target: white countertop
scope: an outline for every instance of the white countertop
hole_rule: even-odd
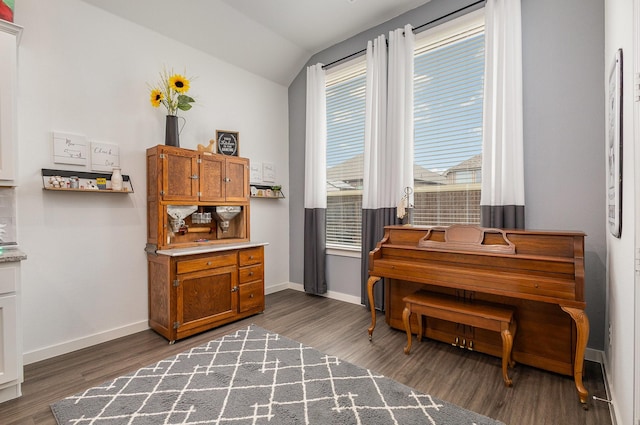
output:
[[[161,250],[156,251],[156,254],[169,256],[173,257],[190,255],[231,250],[236,249],[248,248],[268,245],[268,242],[246,242],[242,243],[228,244],[211,245],[195,247],[181,248]]]
[[[0,263],[9,262],[16,262],[24,260],[27,258],[26,254],[17,248],[13,248],[5,247],[0,251]]]

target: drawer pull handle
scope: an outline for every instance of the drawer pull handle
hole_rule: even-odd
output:
[[[212,263],[211,262],[207,262],[207,266],[210,266]]]
[[[253,276],[254,273],[251,271],[250,273],[249,271],[249,276]]]
[[[250,294],[249,298],[254,298],[254,294]]]
[[[251,260],[254,258],[253,255],[250,255],[249,258]]]

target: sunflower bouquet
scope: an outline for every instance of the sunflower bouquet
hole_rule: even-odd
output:
[[[188,111],[193,106],[190,104],[196,101],[186,94],[190,87],[190,80],[181,75],[164,70],[160,74],[161,79],[159,85],[151,87],[151,91],[150,98],[152,106],[158,108],[162,103],[167,109],[168,115],[176,115],[178,110]]]

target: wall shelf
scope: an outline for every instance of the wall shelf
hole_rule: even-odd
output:
[[[283,199],[285,197],[282,190],[274,190],[271,188],[277,185],[252,184],[250,186],[250,198],[255,198]]]
[[[111,173],[103,173],[48,169],[42,169],[42,174],[43,190],[62,192],[80,192],[121,194],[132,193],[134,192],[131,180],[128,175],[122,175],[123,179],[123,189],[119,191],[111,189]],[[50,183],[51,177],[61,177],[64,183],[64,187],[55,187]],[[79,181],[78,188],[70,188],[70,177],[78,177]],[[103,189],[98,189],[97,178],[104,178],[106,181],[106,187]],[[96,187],[95,189],[90,187]]]

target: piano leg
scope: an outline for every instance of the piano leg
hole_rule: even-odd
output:
[[[376,316],[374,300],[373,287],[381,278],[376,276],[370,276],[367,283],[367,288],[368,296],[370,307],[372,320],[371,325],[368,329],[369,340],[372,341],[372,335],[376,325]]]
[[[587,402],[588,392],[584,386],[582,380],[583,373],[584,355],[589,333],[589,320],[583,309],[561,306],[562,309],[571,316],[575,323],[577,331],[577,342],[574,366],[574,378],[579,397],[584,409],[587,410],[588,408]]]

